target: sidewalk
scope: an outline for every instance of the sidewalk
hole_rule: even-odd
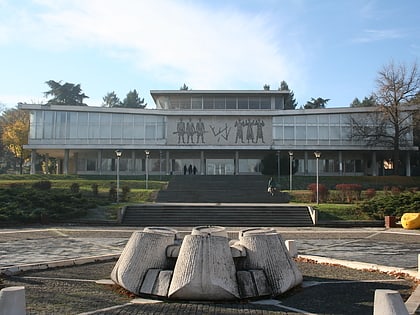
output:
[[[390,288],[408,294],[414,284],[410,279],[398,279],[382,273],[363,271],[336,266],[337,264],[359,266],[363,269],[379,270],[386,268],[397,273],[408,273],[417,274],[418,255],[420,251],[420,230],[408,231],[400,229],[371,228],[343,229],[319,228],[277,228],[284,240],[295,240],[299,254],[303,258],[320,261],[326,264],[314,264],[304,260],[298,264],[304,276],[303,288],[287,294],[279,300],[264,301],[269,305],[245,303],[222,305],[199,303],[158,303],[130,304],[130,299],[95,283],[94,280],[108,278],[116,260],[100,262],[99,257],[104,257],[108,260],[120,254],[132,232],[139,229],[116,227],[48,227],[21,229],[0,229],[0,270],[30,264],[44,268],[53,261],[69,261],[73,267],[26,272],[22,275],[3,280],[8,286],[14,283],[27,287],[27,301],[35,306],[28,314],[55,314],[50,312],[42,313],[36,305],[42,305],[42,301],[36,301],[37,291],[56,291],[55,297],[83,307],[73,306],[71,313],[61,310],[61,314],[76,314],[86,312],[90,314],[168,314],[184,313],[189,314],[237,314],[258,312],[258,314],[294,314],[298,313],[313,314],[372,314],[373,293],[376,288]],[[97,263],[74,267],[74,261],[91,256]],[[68,295],[73,293],[77,297],[71,302],[67,301],[69,296],[63,297],[63,290],[67,290]],[[78,292],[85,286],[89,287],[85,293]],[[226,228],[230,231],[238,231],[238,228]],[[38,287],[31,282],[42,282]],[[188,234],[190,229],[181,228]]]

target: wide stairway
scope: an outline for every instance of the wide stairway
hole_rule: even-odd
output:
[[[289,198],[288,194],[284,193],[279,193],[272,196],[267,193],[268,178],[262,175],[256,176],[252,175],[244,176],[221,176],[216,175],[210,176],[202,176],[186,175],[184,176],[173,176],[169,183],[167,189],[159,192],[156,202],[199,203],[287,203]]]
[[[160,191],[154,204],[131,205],[124,208],[121,222],[123,225],[144,227],[149,226],[188,227],[203,225],[217,225],[229,227],[248,227],[313,226],[314,224],[309,207],[288,204],[288,194],[279,192],[271,197],[267,192],[267,184],[268,178],[264,176],[202,176],[186,175],[172,177],[166,190]]]

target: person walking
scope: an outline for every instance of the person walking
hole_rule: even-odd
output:
[[[274,194],[276,190],[276,184],[274,179],[272,178],[274,177],[270,177],[269,181],[268,182],[268,187],[267,191],[272,195],[270,196],[274,196]]]

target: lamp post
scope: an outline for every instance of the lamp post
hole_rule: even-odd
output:
[[[293,167],[293,152],[291,151],[289,151],[289,173],[290,181],[290,185],[289,186],[291,192],[292,190],[292,183]]]
[[[148,183],[149,169],[148,169],[149,167],[148,162],[150,153],[149,150],[145,150],[146,159],[145,160],[145,168],[146,176],[145,174],[146,178],[145,182],[146,186],[146,189],[148,189]]]
[[[122,151],[120,150],[115,150],[115,153],[117,157],[117,188],[116,195],[117,203],[119,203],[119,199],[120,183],[119,173],[120,169],[120,158],[122,154]]]
[[[278,150],[277,153],[277,184],[281,183],[280,182],[280,150]]]
[[[319,158],[321,157],[321,153],[319,151],[315,151],[314,154],[316,158],[316,201],[318,205],[319,203]]]

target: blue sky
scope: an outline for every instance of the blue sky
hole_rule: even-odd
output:
[[[53,80],[80,84],[84,93],[90,97],[86,102],[89,106],[100,106],[104,95],[114,90],[122,100],[130,90],[136,89],[148,104],[148,108],[154,107],[149,90],[177,90],[185,83],[192,89],[262,89],[265,83],[276,89],[282,80],[286,80],[300,107],[313,97],[330,98],[327,107],[348,107],[355,97],[362,99],[374,91],[377,72],[392,61],[409,65],[420,60],[420,0],[393,1],[389,0],[197,0],[19,0],[0,0],[0,104],[13,108],[18,102],[39,103],[46,102],[43,93],[49,89],[44,81]]]

